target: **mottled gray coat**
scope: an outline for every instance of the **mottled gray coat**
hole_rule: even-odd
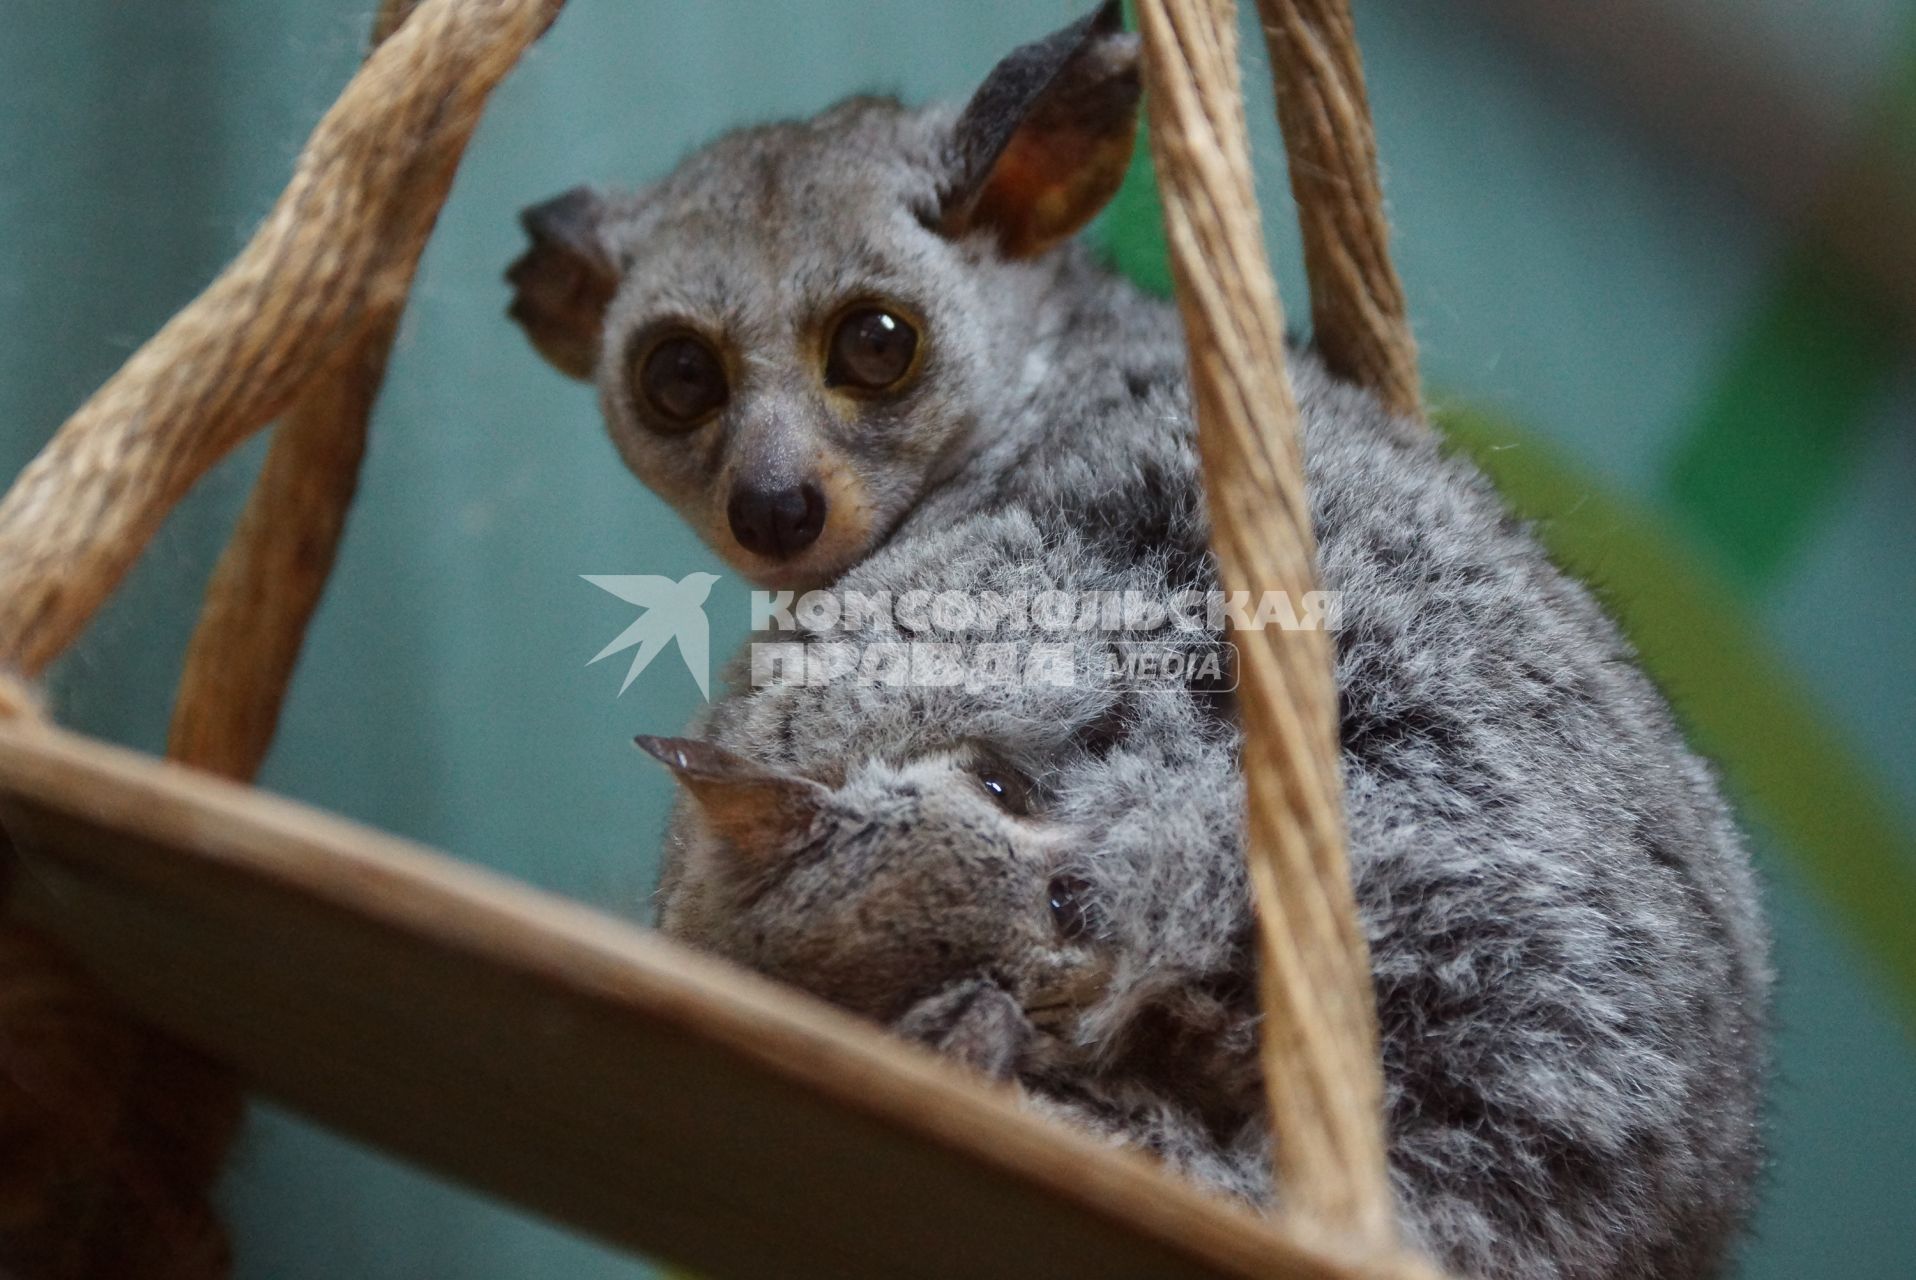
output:
[[[1295,367],[1323,581],[1345,601],[1336,650],[1353,875],[1373,962],[1383,1042],[1391,1165],[1408,1234],[1450,1267],[1486,1277],[1676,1277],[1709,1274],[1722,1263],[1757,1181],[1768,947],[1746,854],[1714,781],[1588,591],[1555,570],[1474,469],[1298,353]],[[964,116],[861,98],[810,121],[733,134],[638,195],[590,199],[582,237],[611,272],[590,332],[533,335],[597,376],[613,433],[632,465],[748,573],[787,586],[828,579],[861,591],[1209,586],[1211,573],[1176,316],[1067,248],[1040,247],[968,217],[978,148]],[[658,900],[664,928],[1018,1083],[1035,1105],[1160,1156],[1192,1177],[1257,1202],[1269,1197],[1269,1159],[1257,1072],[1237,738],[1228,698],[1190,689],[870,688],[844,683],[737,689],[695,730],[713,745],[654,743],[687,785]],[[723,489],[775,436],[831,472],[834,524],[803,559],[768,566],[725,545]],[[663,436],[635,416],[624,354],[636,335],[665,322],[710,326],[741,352],[727,408],[696,433]],[[894,299],[922,325],[922,369],[894,396],[846,405],[815,377],[821,318],[866,295]],[[542,324],[577,290],[529,269],[519,280]],[[1112,35],[1079,36],[1098,64],[1065,78],[1134,75]]]
[[[1297,370],[1323,579],[1345,599],[1336,643],[1353,872],[1376,979],[1387,1086],[1392,1168],[1409,1233],[1444,1262],[1474,1275],[1515,1277],[1688,1276],[1715,1270],[1747,1209],[1759,1168],[1768,946],[1746,855],[1708,768],[1685,748],[1666,708],[1588,592],[1559,574],[1472,468],[1300,357]],[[1269,1193],[1258,1087],[1235,732],[1204,700],[1171,692],[876,689],[843,684],[744,691],[715,705],[704,735],[757,761],[837,785],[826,819],[804,828],[803,857],[770,859],[741,898],[730,852],[690,806],[675,825],[659,907],[667,929],[955,1051],[989,1070],[1008,1064],[1039,1104],[1159,1153],[1189,1174],[1255,1200]],[[1048,433],[994,482],[977,472],[968,497],[942,493],[840,586],[859,590],[1208,582],[1181,389],[1150,379],[1151,390]],[[1071,376],[1120,384],[1130,360],[1155,369],[1176,358],[1163,309],[1135,298]],[[978,785],[972,758],[1008,763],[1033,779],[1032,816],[1004,815]],[[1091,927],[1080,940],[1060,939],[1045,898],[1058,877],[1081,880]],[[1013,1052],[974,1044],[993,1019],[1032,1028]],[[1094,495],[1137,526],[1084,517]],[[931,514],[946,501],[979,513],[943,524]],[[1096,465],[1069,443],[1096,434]]]

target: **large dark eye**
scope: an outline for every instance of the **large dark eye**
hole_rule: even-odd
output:
[[[878,391],[894,387],[911,372],[919,338],[914,328],[901,317],[880,307],[864,307],[845,314],[831,335],[826,368],[826,384]]]
[[[1051,879],[1047,888],[1047,906],[1061,936],[1067,940],[1074,940],[1085,933],[1089,924],[1087,905],[1089,884],[1077,876],[1060,875]]]
[[[1028,816],[1031,811],[1031,786],[1028,780],[1014,769],[994,761],[986,761],[975,767],[974,772],[981,786],[1004,811],[1015,816]]]
[[[645,353],[637,374],[638,390],[653,413],[669,427],[690,427],[704,420],[725,404],[729,394],[724,367],[719,355],[703,340],[689,335],[677,335],[658,342]]]

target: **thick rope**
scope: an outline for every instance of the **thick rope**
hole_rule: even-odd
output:
[[[1420,418],[1423,412],[1415,342],[1410,329],[1403,289],[1388,250],[1388,225],[1379,177],[1376,145],[1359,50],[1347,0],[1257,0],[1272,67],[1278,115],[1284,135],[1310,287],[1314,343],[1330,371],[1374,391],[1385,404],[1400,414]]]
[[[409,268],[399,290],[374,302],[363,331],[346,345],[332,365],[315,375],[275,430],[271,449],[231,540],[208,585],[199,622],[186,654],[169,737],[170,757],[236,780],[251,781],[266,757],[306,632],[329,578],[358,480],[371,414],[380,389],[411,279]],[[416,207],[435,216],[447,194],[460,157],[457,148],[437,158],[413,188]],[[375,20],[369,49],[376,51],[417,7],[417,0],[384,0]]]
[[[265,422],[286,411],[309,380],[395,308],[404,295],[434,219],[446,164],[463,150],[491,90],[555,16],[562,0],[427,0],[374,54],[317,128],[288,188],[250,245],[216,282],[156,335],[66,423],[0,502],[0,667],[34,678],[73,641],[154,535],[167,513],[204,472]]]
[[[1263,1024],[1262,1061],[1276,1139],[1276,1176],[1281,1203],[1301,1217],[1379,1248],[1394,1242],[1394,1225],[1382,1137],[1381,1080],[1368,956],[1357,923],[1345,852],[1331,654],[1324,631],[1271,629],[1238,633],[1251,880],[1257,909]],[[1139,0],[1153,146],[1178,297],[1188,337],[1199,440],[1223,590],[1286,591],[1294,602],[1314,587],[1314,545],[1304,490],[1297,413],[1286,369],[1282,321],[1255,200],[1238,66],[1233,0]]]
[[[273,442],[248,504],[209,583],[200,619],[186,654],[168,742],[171,758],[238,780],[251,780],[266,757],[309,622],[326,587],[358,480],[370,411],[377,394],[396,324],[380,322],[342,354],[339,373],[322,375],[275,429]]]

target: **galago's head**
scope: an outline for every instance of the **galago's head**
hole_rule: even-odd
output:
[[[716,140],[650,186],[621,195],[580,187],[523,214],[532,247],[507,273],[516,294],[510,312],[542,354],[563,372],[596,384],[612,437],[628,465],[732,565],[761,586],[819,586],[868,555],[909,509],[1015,410],[1035,377],[1032,343],[1053,254],[1115,194],[1132,154],[1140,86],[1135,37],[1122,32],[1116,0],[1089,17],[1007,56],[963,108],[908,108],[888,99],[852,98],[809,120],[744,129]]]
[[[669,934],[822,997],[855,1013],[889,1024],[918,1001],[958,980],[982,977],[1011,994],[1034,1026],[1069,1036],[1071,1021],[1102,995],[1111,967],[1093,868],[1082,857],[1085,842],[1074,826],[1051,818],[1032,782],[1004,758],[977,744],[960,744],[896,763],[868,757],[828,777],[759,764],[719,747],[691,739],[641,738],[640,745],[674,771],[685,796],[667,844],[675,882],[662,904],[660,926]]]

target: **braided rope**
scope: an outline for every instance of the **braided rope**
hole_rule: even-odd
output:
[[[1415,342],[1411,333],[1403,289],[1388,249],[1389,229],[1378,171],[1377,151],[1359,49],[1347,0],[1257,0],[1272,68],[1278,116],[1284,136],[1310,288],[1314,343],[1330,371],[1374,391],[1391,410],[1418,418],[1423,412]]]
[[[1275,1169],[1280,1200],[1306,1220],[1381,1248],[1394,1240],[1393,1212],[1384,1158],[1377,1037],[1367,949],[1359,932],[1345,852],[1334,688],[1326,633],[1268,629],[1238,635],[1251,880],[1257,909],[1263,1025],[1262,1063],[1277,1142]],[[1199,440],[1223,590],[1285,590],[1295,600],[1314,586],[1314,545],[1303,481],[1297,410],[1286,371],[1281,310],[1265,249],[1255,196],[1238,66],[1233,0],[1139,0],[1153,144],[1174,274],[1189,345]]]

